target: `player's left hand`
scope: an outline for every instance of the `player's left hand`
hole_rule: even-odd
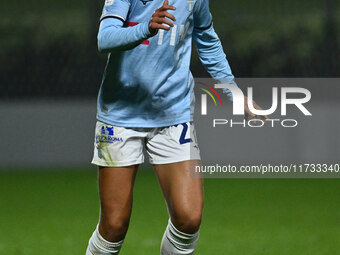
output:
[[[248,106],[248,99],[245,95],[244,100],[245,117],[247,120],[249,117],[249,116],[254,119],[256,124],[256,120],[258,116],[251,112]],[[258,106],[254,100],[253,99],[252,103],[255,109],[258,110],[263,110],[259,105]],[[268,119],[268,116],[266,115],[263,115],[259,116],[264,122]]]

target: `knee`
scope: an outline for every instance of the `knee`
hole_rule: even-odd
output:
[[[192,234],[196,233],[199,229],[201,224],[202,216],[202,211],[193,211],[189,212],[182,212],[175,215],[171,220],[174,226],[180,231],[184,233],[191,234]]]
[[[102,218],[99,226],[104,239],[111,242],[116,242],[120,241],[124,239],[128,229],[129,225],[129,217],[111,217],[104,219]]]

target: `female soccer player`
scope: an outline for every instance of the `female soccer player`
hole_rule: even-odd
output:
[[[161,255],[193,254],[198,240],[203,206],[203,186],[202,179],[190,177],[190,167],[200,164],[200,154],[194,133],[193,116],[194,97],[193,93],[194,81],[190,71],[191,43],[195,43],[201,60],[207,70],[216,81],[231,83],[234,79],[219,39],[213,29],[208,0],[171,0],[171,4],[166,0],[106,0],[100,22],[98,37],[99,51],[109,53],[108,60],[98,98],[98,109],[94,155],[92,163],[99,166],[99,187],[101,207],[100,221],[89,242],[86,255],[99,255],[118,254],[120,250],[127,232],[131,213],[134,181],[138,167],[144,160],[143,149],[147,152],[150,162],[154,167],[168,207],[170,218],[163,237],[161,247]]]

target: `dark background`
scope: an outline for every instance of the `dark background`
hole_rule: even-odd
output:
[[[97,53],[96,38],[103,1],[88,0],[82,1],[68,1],[64,0],[52,1],[33,0],[20,2],[5,0],[0,3],[0,99],[24,98],[96,98],[107,56]],[[340,12],[339,5],[336,0],[276,0],[242,1],[234,0],[224,1],[210,0],[215,28],[221,39],[234,73],[238,77],[340,77],[340,48],[339,44]],[[196,77],[208,77],[194,52],[191,69]]]

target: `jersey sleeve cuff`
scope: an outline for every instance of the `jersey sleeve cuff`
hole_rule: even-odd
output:
[[[235,79],[232,75],[232,77],[218,78],[214,79],[216,80],[221,84],[229,84],[233,85],[237,87],[238,86],[236,82],[235,83]],[[233,96],[230,90],[228,89],[223,89],[223,93],[226,94],[227,98],[231,101],[233,101]]]
[[[149,29],[149,22],[146,22],[141,24],[142,28],[143,35],[147,38],[151,37],[152,35]]]

